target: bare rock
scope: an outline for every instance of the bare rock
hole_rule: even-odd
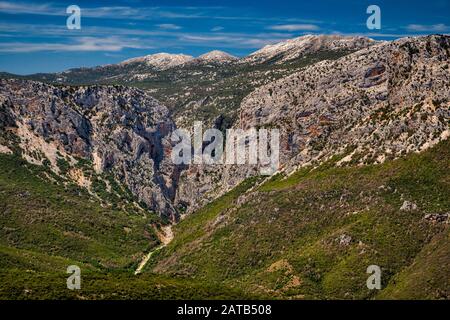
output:
[[[339,241],[339,245],[344,246],[349,246],[352,241],[352,237],[348,235],[344,234],[340,235],[337,239]]]
[[[405,200],[400,208],[401,211],[414,211],[418,209],[418,206],[413,202],[412,202]]]
[[[119,86],[57,87],[33,81],[13,80],[0,80],[0,100],[1,104],[0,115],[0,128],[15,126],[22,130],[16,130],[23,148],[51,148],[74,158],[91,161],[97,174],[105,172],[112,174],[118,183],[125,185],[140,202],[144,203],[149,209],[173,220],[177,219],[178,215],[172,204],[174,200],[180,169],[171,162],[170,155],[172,144],[170,138],[175,126],[169,115],[169,111],[147,93],[141,90]],[[42,138],[46,143],[38,144],[29,139]]]
[[[450,217],[450,213],[443,213],[441,214],[437,213],[433,213],[431,214],[426,214],[424,217],[424,219],[433,223],[449,223]]]

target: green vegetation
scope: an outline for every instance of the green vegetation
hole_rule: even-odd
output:
[[[44,166],[36,166],[28,163],[17,156],[0,154],[0,299],[175,299],[179,298],[192,299],[232,298],[245,297],[244,293],[217,285],[211,285],[185,278],[177,278],[152,275],[134,275],[134,271],[144,254],[159,245],[159,241],[152,226],[159,218],[149,213],[147,218],[117,209],[113,206],[101,206],[97,198],[90,195],[84,190],[66,183]],[[69,265],[78,265],[82,271],[82,289],[73,291],[66,288],[66,270]],[[120,188],[112,185],[112,189]]]
[[[65,175],[70,170],[70,166],[69,162],[65,159],[61,157],[60,156],[57,160],[57,165],[59,169],[61,174]]]
[[[192,216],[182,222],[182,228],[177,228],[177,236],[171,243],[170,247],[172,251],[192,241],[198,240],[205,236],[206,230],[201,226],[203,226],[214,219],[216,219],[219,214],[232,207],[234,202],[240,195],[244,193],[257,182],[258,178],[249,178],[231,191],[219,198],[215,201],[207,205]]]
[[[17,248],[30,250],[70,258],[85,263],[106,268],[113,267],[131,268],[136,264],[140,253],[159,244],[157,238],[147,219],[137,215],[130,215],[118,210],[103,207],[98,204],[98,200],[89,195],[86,191],[73,185],[69,185],[64,188],[62,184],[58,184],[58,177],[51,174],[46,167],[32,165],[16,156],[8,155],[0,155],[2,166],[0,173],[0,206],[2,214],[0,216],[0,244]],[[47,179],[48,174],[53,178],[53,184]]]
[[[219,298],[346,299],[449,299],[450,241],[449,223],[425,219],[426,214],[444,214],[450,212],[450,141],[445,141],[420,154],[413,154],[379,165],[335,167],[335,163],[345,155],[338,155],[319,166],[303,168],[288,177],[280,174],[266,181],[258,177],[247,179],[242,184],[185,219],[174,227],[175,238],[168,246],[154,253],[141,275],[135,276],[134,272],[143,255],[160,245],[153,226],[162,223],[154,214],[122,209],[114,201],[127,197],[128,192],[106,173],[98,178],[98,188],[105,192],[105,197],[113,191],[110,205],[51,172],[48,167],[32,165],[16,155],[0,154],[0,299],[215,299]],[[69,291],[66,287],[66,267],[77,264],[82,270],[82,290]],[[367,267],[374,264],[382,268],[382,290],[367,290]],[[417,210],[399,210],[405,200],[415,203]],[[77,167],[89,173],[89,162],[79,161]],[[57,164],[64,169],[65,161]]]
[[[252,297],[235,289],[225,289],[221,286],[211,285],[190,279],[177,278],[155,275],[143,275],[135,276],[129,273],[121,271],[101,272],[82,271],[81,290],[69,290],[66,286],[66,280],[69,275],[65,273],[65,268],[51,273],[40,273],[23,270],[10,270],[6,271],[0,270],[0,278],[2,282],[0,286],[0,299],[84,299],[133,299],[137,300],[152,299],[168,299],[172,300],[179,299],[239,299]]]
[[[317,168],[304,168],[289,176],[278,175],[261,184],[260,178],[248,179],[231,191],[184,220],[175,227],[175,239],[166,248],[154,253],[143,274],[134,277],[133,273],[143,253],[158,245],[158,240],[150,224],[153,218],[129,214],[113,208],[104,208],[86,192],[73,186],[62,186],[46,167],[32,165],[13,155],[0,155],[0,224],[0,299],[124,299],[135,298],[142,299],[175,298],[198,299],[257,297],[288,298],[369,298],[436,299],[449,297],[449,261],[450,253],[448,224],[431,222],[424,219],[426,213],[447,213],[450,207],[449,168],[450,142],[446,141],[421,154],[413,154],[384,164],[359,167],[335,167],[338,156]],[[71,291],[65,288],[66,267],[73,264],[79,265],[83,269],[82,291]],[[366,267],[373,263],[382,267],[382,291],[371,291],[366,288]],[[419,210],[399,211],[404,199],[416,203]]]
[[[223,283],[243,290],[279,298],[329,298],[360,299],[383,298],[414,298],[437,299],[450,297],[450,255],[448,224],[428,221],[423,217],[428,213],[447,213],[450,208],[450,142],[446,141],[421,154],[414,154],[382,164],[359,167],[336,167],[332,165],[339,157],[315,169],[305,168],[288,177],[276,176],[245,195],[236,209],[236,198],[243,193],[235,190],[184,220],[174,228],[175,240],[165,248],[155,254],[147,269],[164,274],[191,276],[203,281]],[[366,288],[366,268],[374,263],[382,268],[382,291],[371,291]],[[418,210],[404,211],[399,209],[406,199],[418,205]]]

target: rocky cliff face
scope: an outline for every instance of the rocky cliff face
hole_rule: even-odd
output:
[[[171,144],[170,135],[174,128],[167,109],[143,91],[119,86],[94,87],[57,87],[36,82],[15,80],[1,80],[0,85],[1,125],[0,130],[9,132],[16,138],[8,140],[9,148],[17,149],[31,162],[49,165],[57,173],[65,176],[94,192],[92,177],[88,172],[93,168],[97,175],[107,174],[126,187],[143,205],[174,221],[178,217],[172,205],[175,194],[179,171],[172,163],[170,159]],[[111,181],[104,179],[105,188],[111,191]]]
[[[279,128],[281,133],[280,150],[280,170],[288,174],[305,165],[316,165],[335,156],[338,165],[380,163],[407,153],[424,150],[449,136],[450,102],[450,36],[430,36],[418,38],[407,38],[392,42],[381,43],[361,50],[335,61],[322,61],[301,71],[258,88],[244,99],[240,108],[240,117],[235,126],[243,129],[256,128]],[[217,167],[209,166],[198,166],[182,173],[181,181],[190,187],[180,188],[176,198],[195,206],[205,199],[214,198],[228,190],[247,177],[258,174],[257,168],[249,166]]]
[[[349,55],[333,62],[325,61],[318,63],[303,71],[259,88],[245,98],[242,104],[238,126],[242,128],[276,126],[282,131],[281,152],[281,161],[288,167],[309,164],[315,161],[323,161],[336,154],[345,154],[344,162],[371,163],[382,162],[388,157],[396,157],[404,153],[423,150],[449,136],[448,122],[450,115],[450,69],[449,65],[450,51],[450,37],[442,36],[431,36],[418,38],[408,38],[388,43],[382,43]]]

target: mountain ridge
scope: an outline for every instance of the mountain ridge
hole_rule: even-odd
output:
[[[172,68],[183,64],[194,59],[194,57],[189,55],[181,54],[171,54],[163,52],[139,57],[131,58],[119,63],[118,65],[124,65],[132,63],[144,63],[155,68],[158,70],[164,70]]]
[[[217,50],[213,50],[199,56],[198,59],[218,61],[238,60],[239,58],[228,53],[223,51]]]
[[[296,59],[300,55],[304,54],[310,51],[329,50],[337,50],[335,49],[348,50],[361,49],[377,43],[376,41],[367,37],[357,36],[324,35],[305,35],[299,37],[280,42],[272,45],[268,45],[242,59],[242,62],[259,63],[270,61],[277,64]]]

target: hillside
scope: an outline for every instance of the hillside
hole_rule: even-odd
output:
[[[239,187],[189,216],[174,228],[175,239],[169,246],[156,253],[146,270],[163,274],[190,276],[212,283],[223,283],[243,290],[281,298],[306,299],[359,299],[382,298],[448,299],[450,295],[450,253],[449,249],[450,185],[450,142],[446,140],[422,154],[412,154],[377,165],[335,167],[341,157],[336,157],[317,167],[306,167],[289,176],[281,174],[248,190],[255,180],[247,180]],[[374,263],[382,268],[382,291],[371,291],[366,288],[366,268]]]
[[[13,247],[24,251],[29,250],[35,252],[68,258],[104,268],[131,268],[137,261],[142,252],[157,245],[159,241],[151,224],[158,223],[159,219],[156,215],[145,216],[143,212],[126,212],[114,207],[102,206],[97,199],[75,184],[64,184],[64,181],[47,168],[30,164],[14,155],[0,154],[2,164],[0,185],[1,191],[0,241],[2,246]],[[31,260],[32,265],[38,262]]]
[[[75,185],[64,185],[63,181],[48,168],[31,164],[21,159],[16,155],[0,154],[0,253],[0,300],[7,299],[195,299],[242,298],[247,294],[219,285],[213,285],[186,278],[177,278],[152,275],[135,276],[134,271],[145,253],[158,245],[159,241],[156,227],[162,223],[157,216],[142,212],[132,213],[120,210],[115,206],[102,206],[97,198]],[[70,265],[77,265],[82,269],[82,290],[69,291],[66,286],[67,273],[66,268]]]
[[[236,126],[245,129],[252,127],[277,127],[281,130],[282,161],[286,167],[324,161],[335,154],[353,148],[352,153],[345,161],[354,160],[361,163],[382,162],[389,157],[395,157],[406,152],[420,151],[449,136],[448,120],[450,119],[450,91],[448,90],[450,81],[450,37],[437,35],[417,38],[406,38],[378,44],[346,56],[336,61],[324,61],[311,66],[307,69],[258,88],[243,100],[240,110],[240,117]]]

